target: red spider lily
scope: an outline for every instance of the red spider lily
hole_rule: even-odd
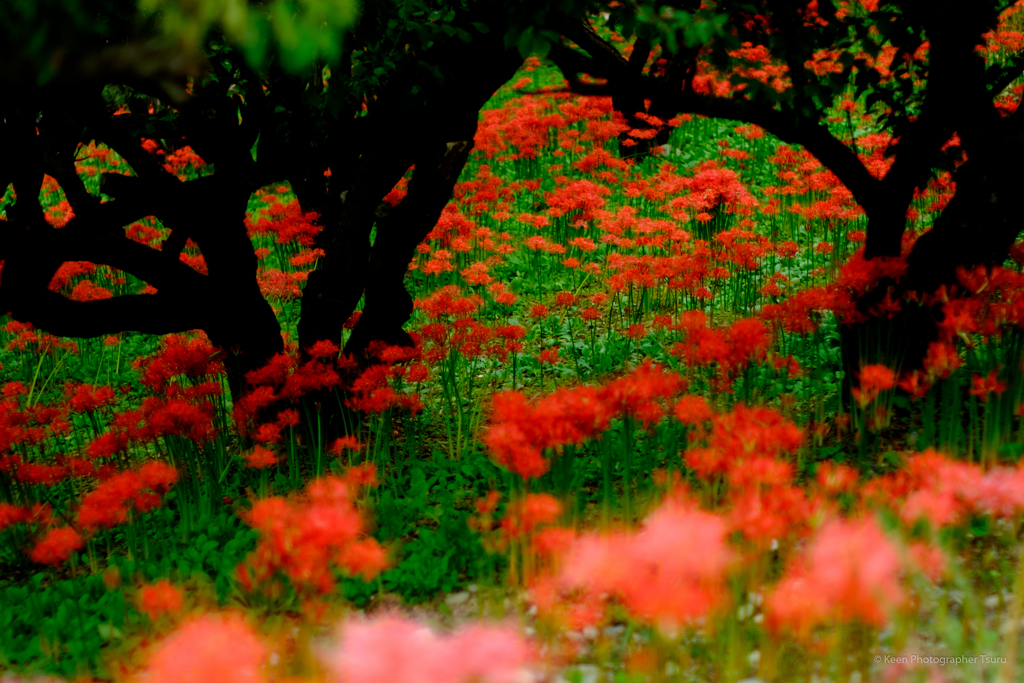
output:
[[[731,459],[736,460],[742,458],[744,454],[760,454],[777,455],[784,452],[795,452],[803,442],[803,435],[802,431],[776,411],[765,407],[749,407],[739,403],[730,413],[718,415],[713,418],[713,427],[710,445],[729,454]]]
[[[258,442],[266,444],[279,442],[281,435],[281,426],[274,423],[266,423],[257,428],[254,438]]]
[[[214,438],[216,433],[213,423],[212,406],[200,407],[182,399],[163,400],[156,397],[150,397],[144,401],[142,411],[145,416],[147,435],[151,438],[174,436],[190,439],[198,445],[206,444]]]
[[[928,347],[924,361],[924,368],[930,380],[949,378],[953,371],[960,366],[961,361],[955,347],[949,342],[931,342]]]
[[[972,373],[972,386],[969,390],[969,394],[979,397],[983,402],[987,402],[989,398],[992,394],[1001,394],[1007,389],[1007,382],[998,380],[998,371],[992,369],[987,376],[982,376],[976,373]]]
[[[542,365],[548,364],[549,365],[554,365],[558,363],[559,355],[558,357],[559,349],[557,346],[542,350],[537,356],[537,362]]]
[[[182,609],[184,596],[182,590],[173,585],[170,581],[164,579],[152,584],[148,585],[141,588],[138,595],[138,601],[139,607],[152,621],[156,621],[161,615],[178,612]]]
[[[918,370],[904,374],[897,383],[899,387],[910,395],[913,400],[917,400],[923,397],[931,387],[927,374]]]
[[[568,216],[573,222],[580,221],[589,221],[595,219],[595,212],[605,206],[604,197],[611,194],[611,189],[588,180],[569,181],[565,178],[556,178],[556,184],[560,186],[546,198],[549,207],[548,214],[554,217]]]
[[[30,519],[30,511],[26,508],[6,503],[0,502],[0,532],[12,525],[25,522]]]
[[[161,352],[153,356],[136,360],[136,367],[142,371],[140,379],[144,385],[156,393],[161,393],[166,390],[171,379],[179,375],[183,375],[190,380],[201,381],[220,376],[224,371],[218,352],[203,336],[189,340],[180,335],[168,335],[163,338]]]
[[[500,525],[503,534],[507,537],[519,537],[533,533],[541,525],[553,523],[562,512],[562,507],[558,500],[549,494],[528,494],[525,498],[510,505]]]
[[[113,389],[108,386],[94,387],[88,384],[83,384],[76,386],[70,384],[64,389],[69,397],[69,404],[74,412],[94,412],[100,408],[111,404],[116,399]]]
[[[978,465],[955,461],[930,449],[911,458],[904,469],[896,473],[872,480],[861,490],[861,496],[865,501],[895,508],[906,523],[911,524],[923,518],[937,528],[958,524],[972,514],[1010,518],[1024,510],[1024,468],[1009,469],[999,468],[984,472]]]
[[[529,675],[525,668],[536,658],[535,649],[511,626],[469,626],[449,635],[439,637],[423,625],[393,616],[386,616],[370,621],[351,619],[341,627],[338,646],[322,655],[324,663],[331,674],[327,680],[349,683],[389,683],[393,681],[414,681],[420,683],[472,683],[478,681],[493,683],[513,683]]]
[[[828,494],[835,495],[854,492],[856,486],[859,480],[859,475],[857,471],[849,466],[828,462],[823,462],[818,469],[816,480],[821,489]]]
[[[388,384],[390,369],[383,365],[368,367],[353,383],[350,388],[352,395],[344,401],[348,407],[368,413],[381,413],[394,407],[404,407],[414,414],[421,408],[418,397],[414,394],[402,394],[398,392]]]
[[[678,420],[684,424],[696,427],[711,419],[713,412],[705,397],[697,395],[685,395],[674,406],[673,411]]]
[[[105,480],[95,489],[83,497],[77,515],[77,522],[84,530],[93,530],[112,527],[125,522],[132,507],[139,512],[147,512],[157,506],[162,495],[166,493],[177,480],[178,474],[174,468],[164,463],[150,462],[136,470],[115,475]]]
[[[645,424],[655,424],[666,412],[664,406],[668,400],[686,388],[686,381],[676,373],[668,372],[648,360],[628,375],[606,384],[600,391],[600,400],[620,414],[635,417]]]
[[[75,285],[69,297],[72,301],[95,301],[112,298],[114,296],[112,292],[107,289],[88,280],[84,280]]]
[[[147,679],[156,683],[179,683],[183,681],[217,681],[225,683],[259,683],[266,679],[262,669],[267,649],[242,616],[231,614],[209,614],[191,621],[160,643],[149,662]]]
[[[56,565],[61,564],[69,558],[71,554],[84,546],[84,541],[77,531],[70,527],[57,527],[49,530],[43,538],[37,542],[29,554],[30,559],[34,562],[41,564]]]
[[[599,607],[588,611],[592,618],[600,618],[599,603],[606,597],[617,597],[634,616],[653,622],[664,629],[672,630],[706,616],[724,603],[727,573],[735,557],[726,544],[727,526],[720,517],[698,510],[678,500],[670,499],[661,505],[647,520],[642,530],[635,533],[585,534],[571,544],[562,557],[560,570],[546,583],[542,581],[537,587],[538,605],[543,611],[555,613],[564,610],[571,601],[551,601],[558,595],[573,595],[578,600]]]
[[[414,305],[418,309],[423,310],[430,319],[436,319],[444,317],[462,317],[473,314],[483,303],[482,298],[476,295],[472,295],[464,297],[459,296],[459,288],[453,285],[448,285],[437,290],[427,298],[416,300]]]
[[[785,576],[766,598],[767,624],[774,629],[789,629],[805,637],[816,625],[857,620],[875,626],[881,626],[888,615],[906,604],[906,597],[899,583],[902,568],[898,552],[872,517],[857,521],[834,520],[821,528],[800,560],[789,568]]]
[[[385,554],[374,539],[366,537],[365,524],[355,505],[353,483],[333,476],[309,483],[304,498],[288,500],[278,497],[266,498],[255,503],[245,520],[262,534],[259,544],[239,568],[239,576],[247,590],[251,590],[254,583],[264,583],[274,578],[278,573],[289,578],[296,588],[326,594],[334,589],[334,577],[330,567],[337,565],[349,572],[370,578],[387,566]],[[358,483],[368,483],[367,477],[360,474]]]
[[[627,329],[622,332],[623,336],[634,341],[642,339],[646,334],[646,328],[644,324],[638,323],[630,325]]]
[[[261,469],[273,466],[278,462],[277,456],[270,450],[261,446],[256,446],[253,451],[242,456],[245,461],[248,468]]]
[[[780,326],[788,332],[806,334],[813,332],[817,327],[817,322],[821,311],[838,309],[838,303],[836,293],[824,288],[813,288],[796,292],[779,304],[765,304],[759,316],[767,321]]]
[[[570,292],[559,292],[555,298],[555,306],[566,308],[573,306],[578,298]]]
[[[339,346],[328,340],[320,340],[311,345],[306,351],[308,357],[312,359],[325,360],[331,360],[336,359],[340,351]]]
[[[352,489],[357,491],[367,487],[375,487],[378,483],[376,467],[371,463],[364,463],[360,465],[350,467],[342,478]]]
[[[586,387],[559,390],[530,406],[520,392],[505,392],[495,395],[493,424],[482,437],[498,463],[525,478],[540,476],[547,471],[548,464],[543,455],[542,450],[581,442],[596,435],[608,427],[611,419],[617,415],[634,417],[646,424],[656,423],[666,412],[664,404],[685,387],[685,379],[647,362],[628,376],[615,380],[600,388]]]
[[[893,370],[883,365],[868,365],[860,367],[859,386],[852,390],[853,395],[859,406],[863,409],[876,399],[881,392],[891,390],[896,384],[896,376]]]
[[[759,548],[763,548],[782,539],[800,537],[805,534],[809,522],[818,511],[815,500],[809,498],[803,488],[786,485],[767,487],[748,484],[732,493],[732,506],[728,514],[730,530],[740,534]]]
[[[349,450],[358,451],[363,447],[354,436],[347,436],[336,439],[329,448],[329,452],[339,457],[343,451],[347,449]]]
[[[276,244],[285,244],[296,242],[305,247],[313,247],[316,235],[323,229],[318,223],[320,215],[315,212],[302,213],[298,202],[294,201],[286,204],[279,202],[274,203],[264,212],[263,216],[255,221],[246,218],[246,227],[250,237],[254,237],[262,235],[274,235]]]
[[[23,463],[17,468],[16,479],[20,482],[33,485],[38,485],[53,486],[61,482],[67,475],[67,468],[59,466],[35,463]]]

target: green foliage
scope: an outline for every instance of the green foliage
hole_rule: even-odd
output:
[[[245,0],[203,0],[199,2],[183,2],[179,0],[141,0],[139,7],[143,15],[153,15],[166,38],[179,43],[186,52],[201,49],[209,31],[216,27],[236,46],[243,51],[251,65],[258,68],[264,64],[270,55],[277,54],[287,70],[297,71],[305,68],[318,59],[336,64],[341,55],[344,32],[354,25],[357,13],[356,0],[276,0],[266,3],[249,3]]]

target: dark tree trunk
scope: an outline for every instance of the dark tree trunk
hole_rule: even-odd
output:
[[[1017,161],[1024,150],[1024,139],[1016,130],[1016,120],[995,123],[993,133],[972,148],[969,158],[954,175],[957,186],[955,195],[929,230],[917,240],[907,257],[907,270],[899,282],[884,281],[860,300],[860,309],[866,313],[887,295],[901,303],[902,309],[891,318],[870,317],[868,322],[841,326],[845,371],[850,379],[863,363],[881,363],[906,370],[920,369],[929,344],[938,340],[941,309],[938,304],[920,303],[920,295],[908,300],[907,294],[923,295],[932,294],[942,286],[953,287],[949,294],[956,296],[957,273],[960,268],[991,267],[1003,264],[1024,225],[1015,201],[1024,177]],[[893,245],[875,241],[881,255],[893,255]],[[876,225],[873,221],[869,226],[869,241]],[[902,230],[890,230],[891,238]]]
[[[374,248],[367,273],[364,311],[346,344],[345,352],[361,355],[372,340],[381,340],[388,344],[409,345],[412,340],[402,328],[413,311],[413,301],[404,284],[404,278],[417,246],[433,228],[450,198],[455,184],[473,146],[474,123],[468,139],[441,144],[417,160],[416,170],[407,195],[398,206],[377,222],[377,241],[387,248]]]
[[[515,49],[506,50],[500,41],[476,40],[469,44],[454,44],[440,48],[436,58],[448,74],[444,82],[428,87],[418,82],[397,82],[378,98],[368,116],[363,135],[384,140],[359,158],[357,170],[345,172],[351,183],[332,185],[326,222],[317,244],[327,253],[304,287],[298,332],[300,345],[304,350],[317,341],[328,340],[340,345],[343,325],[366,294],[364,312],[345,349],[360,354],[371,340],[380,339],[390,343],[408,343],[409,338],[402,328],[412,311],[412,299],[404,289],[404,277],[417,245],[434,226],[469,155],[480,109],[499,87],[513,76],[522,59]],[[406,196],[393,210],[381,201],[414,163],[416,168]],[[376,223],[377,235],[372,250],[368,239]],[[409,106],[418,100],[422,106]]]

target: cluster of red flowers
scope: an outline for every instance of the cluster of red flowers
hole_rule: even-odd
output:
[[[869,481],[861,493],[862,499],[868,503],[894,509],[909,526],[924,518],[936,529],[958,524],[975,515],[1011,519],[1024,512],[1024,465],[1012,469],[996,468],[986,471],[976,464],[957,461],[930,449],[910,458],[902,469]]]
[[[816,625],[857,621],[880,627],[893,612],[907,604],[907,597],[900,583],[905,567],[898,551],[871,516],[860,520],[833,519],[821,527],[802,556],[791,565],[782,579],[765,598],[767,624],[774,629],[786,628],[806,637]]]
[[[335,585],[334,566],[369,580],[388,565],[386,552],[367,532],[366,524],[356,504],[361,487],[376,484],[375,472],[370,465],[351,469],[345,477],[329,477],[313,481],[306,488],[303,495],[290,499],[272,497],[259,500],[246,516],[246,521],[262,534],[258,546],[238,569],[238,578],[245,590],[253,590],[259,585],[270,591],[276,587],[279,576],[287,577],[297,590],[326,594],[332,591]]]
[[[131,511],[142,513],[148,512],[159,505],[162,497],[178,479],[178,472],[171,466],[161,462],[149,462],[135,470],[123,472],[112,476],[101,483],[92,491],[82,498],[76,518],[77,525],[82,529],[88,531],[112,527],[126,522]]]
[[[538,477],[547,471],[549,464],[543,455],[543,450],[579,443],[594,437],[608,428],[612,419],[618,417],[633,417],[645,423],[657,422],[667,411],[667,402],[685,388],[685,379],[648,362],[627,376],[598,387],[585,386],[569,389],[561,389],[530,406],[521,392],[504,392],[494,396],[493,422],[482,438],[498,463],[524,478]]]
[[[540,578],[531,589],[531,596],[543,612],[561,618],[571,629],[594,624],[604,619],[604,603],[616,598],[635,616],[649,621],[668,631],[693,623],[721,606],[725,602],[728,572],[737,555],[727,544],[728,526],[719,516],[701,511],[689,503],[670,498],[650,516],[639,532],[586,533],[560,550],[559,569],[553,575]]]

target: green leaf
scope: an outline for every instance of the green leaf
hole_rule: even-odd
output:
[[[527,26],[520,34],[517,42],[517,46],[520,54],[524,59],[528,57],[532,54],[534,37],[534,30],[532,26]]]

